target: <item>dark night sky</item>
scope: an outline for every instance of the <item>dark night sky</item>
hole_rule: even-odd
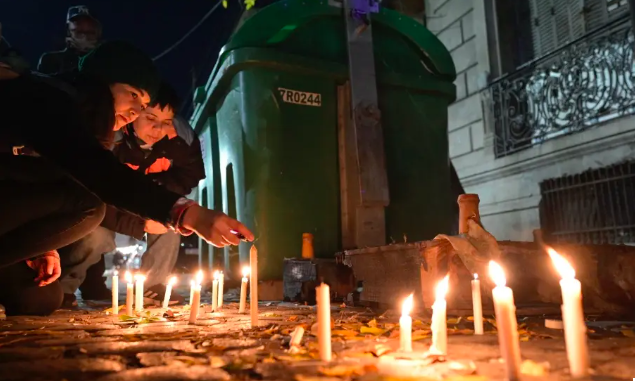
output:
[[[66,11],[69,6],[81,4],[89,6],[90,11],[102,22],[105,39],[111,40],[120,39],[127,40],[137,45],[150,55],[155,56],[163,51],[187,33],[219,0],[80,0],[76,1],[64,0],[0,0],[0,20],[2,24],[4,37],[26,57],[34,69],[42,52],[62,49],[64,45]],[[218,52],[229,36],[242,12],[241,7],[237,0],[230,0],[228,10],[220,7],[187,39],[173,51],[156,62],[163,76],[176,87],[182,97],[187,97],[188,104],[192,83],[192,71],[197,72],[199,85],[205,83],[210,72],[217,59]]]

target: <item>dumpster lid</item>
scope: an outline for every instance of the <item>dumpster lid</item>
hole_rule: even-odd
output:
[[[327,0],[310,1],[302,0],[281,0],[262,9],[249,18],[245,20],[243,25],[235,32],[221,51],[218,66],[228,52],[238,48],[249,47],[267,47],[282,43],[288,38],[300,27],[319,18],[328,17],[335,17],[342,18],[342,8],[330,5]],[[439,39],[424,26],[413,19],[396,11],[381,8],[379,12],[371,14],[372,22],[394,30],[418,49],[424,66],[431,73],[452,82],[456,79],[456,71],[451,55]],[[346,39],[343,33],[341,39]]]

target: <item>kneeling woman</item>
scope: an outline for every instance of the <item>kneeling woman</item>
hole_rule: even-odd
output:
[[[131,45],[119,42],[102,44],[80,63],[80,72],[74,86],[66,89],[64,84],[36,75],[16,73],[6,66],[0,66],[0,302],[9,314],[49,314],[61,305],[63,294],[56,280],[60,275],[59,257],[56,250],[83,237],[99,225],[103,217],[106,203],[162,224],[182,234],[196,233],[210,243],[218,247],[240,243],[233,230],[252,240],[253,234],[242,224],[220,212],[206,209],[162,187],[117,161],[108,148],[112,144],[113,131],[135,120],[141,109],[148,104],[159,83],[158,74],[150,59]],[[32,151],[34,155],[21,155]]]

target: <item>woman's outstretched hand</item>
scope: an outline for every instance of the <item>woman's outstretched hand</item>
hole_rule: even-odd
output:
[[[229,245],[239,245],[240,239],[237,233],[242,235],[246,241],[253,241],[254,237],[253,233],[238,221],[221,212],[211,210],[204,208],[199,205],[193,205],[185,211],[182,223],[183,227],[193,231],[209,243],[216,247],[223,247]]]

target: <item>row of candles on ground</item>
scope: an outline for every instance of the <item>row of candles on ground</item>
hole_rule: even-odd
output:
[[[257,254],[257,249],[253,245],[250,254],[250,267],[242,268],[242,275],[239,308],[239,313],[245,313],[247,289],[247,282],[250,283],[250,306],[251,323],[252,327],[258,326]],[[126,306],[126,315],[133,316],[133,300],[134,302],[134,310],[138,312],[143,311],[144,296],[144,284],[146,277],[140,274],[133,275],[127,270],[124,277],[127,283]],[[190,315],[189,322],[194,325],[201,312],[201,286],[204,275],[200,269],[191,283],[190,294]],[[223,307],[224,286],[224,275],[222,271],[215,271],[213,275],[212,292],[212,311],[218,311]],[[112,312],[117,315],[119,309],[118,272],[114,270],[112,282]],[[173,275],[168,281],[162,307],[167,310],[173,287],[178,279]],[[252,277],[250,282],[248,276]],[[134,292],[133,287],[137,288]]]
[[[133,309],[138,312],[144,310],[144,284],[146,277],[141,274],[136,274],[133,276],[131,272],[126,271],[124,277],[127,284],[125,315],[133,316]],[[113,313],[117,314],[119,310],[119,295],[118,286],[119,280],[118,273],[115,269],[113,273],[112,282],[112,309]],[[173,275],[168,282],[162,306],[167,309],[171,295],[172,287],[176,284],[177,278]]]
[[[586,327],[584,321],[581,294],[581,284],[575,277],[575,271],[565,259],[549,247],[548,252],[555,266],[562,278],[560,282],[563,300],[562,311],[568,360],[572,377],[580,379],[589,375],[589,359],[586,338]],[[490,276],[496,285],[492,292],[501,354],[506,366],[507,377],[510,381],[519,379],[521,362],[515,304],[512,290],[506,286],[506,278],[503,269],[492,260],[489,265]],[[431,353],[440,354],[447,354],[446,294],[449,287],[449,280],[447,275],[436,287],[431,326],[432,340]],[[331,361],[330,298],[328,285],[322,284],[316,288],[318,307],[318,335],[320,358],[325,361]],[[400,329],[400,349],[404,352],[412,352],[412,319],[410,315],[413,305],[412,293],[402,304],[402,315],[399,321]],[[483,335],[483,321],[480,286],[477,274],[472,282],[472,288],[475,334]]]
[[[126,315],[133,315],[133,306],[135,312],[143,311],[143,299],[145,276],[139,274],[133,275],[127,270],[125,274],[125,279],[127,283],[126,306]],[[199,270],[195,277],[191,282],[190,295],[191,316],[190,321],[194,323],[200,311],[201,297],[201,286],[204,276],[202,270]],[[212,311],[217,311],[221,309],[223,305],[224,285],[224,275],[222,271],[216,271],[213,273],[212,292]],[[244,267],[242,271],[243,275],[241,286],[240,302],[239,313],[244,313],[246,302],[246,288],[250,271],[250,267]],[[118,271],[113,272],[112,289],[112,311],[119,311],[118,288]],[[178,279],[173,275],[168,281],[162,307],[167,310],[171,296],[172,289]]]

